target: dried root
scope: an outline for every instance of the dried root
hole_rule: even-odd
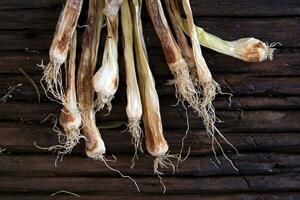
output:
[[[175,86],[176,92],[176,96],[179,101],[184,102],[184,101],[188,102],[191,107],[195,107],[198,101],[198,92],[193,83],[193,82],[190,77],[190,71],[188,66],[184,59],[180,59],[178,62],[170,65],[170,69],[172,73],[174,76],[174,80],[169,82],[169,84],[174,84]]]
[[[112,156],[114,157],[114,160],[109,160],[102,155],[103,156],[98,155],[100,156],[94,158],[94,160],[98,161],[102,161],[108,169],[112,170],[113,171],[118,173],[122,178],[126,178],[132,181],[136,187],[137,191],[140,192],[140,189],[137,183],[134,179],[129,176],[123,174],[121,171],[114,168],[107,164],[109,163],[106,162],[115,162],[117,161],[116,157]]]
[[[52,114],[48,115],[41,123],[44,122],[50,118],[48,117],[53,117],[53,129],[52,127],[53,132],[57,134],[58,138],[58,145],[54,145],[49,147],[42,147],[36,144],[36,142],[34,142],[34,146],[38,148],[39,149],[44,150],[57,152],[57,156],[55,160],[55,167],[57,166],[57,162],[58,160],[62,161],[65,154],[70,154],[73,148],[78,142],[75,144],[74,140],[78,140],[72,137],[74,137],[74,136],[70,134],[64,133],[59,129],[58,125],[58,121],[56,115]],[[79,136],[78,141],[82,138],[83,138],[83,136]]]
[[[183,6],[185,13],[187,17],[187,29],[191,39],[192,46],[194,59],[195,63],[194,68],[195,68],[194,72],[195,84],[198,85],[199,91],[201,91],[201,101],[199,101],[198,108],[195,109],[199,115],[202,119],[206,130],[208,135],[212,140],[212,147],[216,157],[216,153],[214,147],[214,142],[217,142],[224,156],[232,163],[232,161],[227,157],[218,141],[215,136],[216,134],[226,141],[232,148],[236,149],[220,132],[215,126],[216,120],[215,110],[212,103],[218,93],[222,93],[221,89],[217,82],[213,79],[210,71],[202,54],[202,51],[199,42],[195,25],[193,19],[192,11],[190,5],[190,0],[183,0]]]
[[[160,181],[160,183],[163,187],[163,193],[167,192],[166,191],[166,187],[164,183],[163,182],[161,175],[163,175],[163,174],[160,170],[159,172],[159,168],[167,168],[171,167],[173,171],[173,175],[175,173],[175,169],[176,169],[174,164],[173,164],[171,160],[172,158],[177,160],[179,159],[179,155],[172,155],[168,153],[161,155],[156,157],[153,164],[154,170],[154,174],[157,175]]]
[[[62,81],[62,77],[61,66],[63,64],[55,60],[51,60],[48,65],[44,66],[43,62],[39,65],[38,66],[42,68],[44,72],[43,71],[43,76],[40,82],[48,98],[61,104],[62,104],[64,97],[64,90]],[[48,93],[51,93],[53,97],[48,96]],[[46,84],[46,86],[44,86],[43,82],[47,83]]]
[[[131,161],[132,162],[131,169],[133,169],[135,165],[135,159],[138,159],[138,154],[137,156],[138,151],[142,152],[143,154],[142,142],[143,136],[143,132],[141,128],[140,127],[140,120],[135,120],[133,119],[128,121],[127,130],[131,135],[132,137],[131,142],[133,146],[134,144],[135,151],[134,155]]]
[[[217,157],[217,154],[214,146],[215,142],[216,142],[221,151],[224,156],[232,165],[236,170],[238,170],[234,165],[230,158],[227,156],[217,138],[218,135],[221,139],[222,139],[238,153],[237,149],[231,144],[217,128],[215,125],[216,123],[216,118],[215,109],[213,105],[213,101],[218,93],[223,94],[224,94],[221,89],[218,83],[213,80],[213,81],[202,84],[202,88],[203,96],[199,105],[198,108],[197,112],[202,119],[209,138],[212,140],[212,147],[216,160],[220,163]]]
[[[81,115],[77,109],[75,110],[77,111],[67,111],[63,109],[61,112],[59,121],[61,126],[63,127],[65,134],[65,141],[63,145],[63,149],[65,149],[65,154],[67,153],[71,153],[72,149],[79,143],[81,138],[86,138],[80,133],[81,119]]]
[[[99,93],[97,93],[97,96],[94,102],[94,107],[96,112],[97,112],[104,109],[105,106],[107,110],[107,115],[109,115],[111,111],[112,107],[111,101],[114,97],[113,95],[111,96],[102,95]]]

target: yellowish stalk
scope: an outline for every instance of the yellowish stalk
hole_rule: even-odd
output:
[[[121,8],[121,18],[123,34],[124,57],[125,61],[126,80],[127,88],[127,104],[126,111],[128,119],[128,130],[132,137],[132,143],[135,148],[135,153],[132,162],[133,163],[132,168],[134,165],[134,159],[137,158],[137,152],[138,148],[142,153],[142,141],[143,133],[140,127],[140,123],[142,116],[142,106],[140,94],[137,79],[135,67],[134,55],[133,48],[133,26],[132,17],[128,1],[125,0]]]
[[[203,28],[196,26],[196,29],[198,40],[201,45],[220,53],[237,58],[246,62],[260,62],[264,61],[268,59],[273,60],[273,54],[276,49],[274,47],[279,43],[272,43],[269,45],[266,43],[253,37],[239,39],[232,41],[227,41],[205,31]],[[187,20],[177,16],[177,21],[181,27],[185,32],[189,34],[188,28],[188,24]]]

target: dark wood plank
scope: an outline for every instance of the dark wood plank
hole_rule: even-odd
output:
[[[300,39],[297,37],[300,29],[298,25],[300,22],[300,17],[294,17],[292,18],[269,18],[265,19],[261,18],[243,18],[239,19],[233,18],[222,18],[218,19],[214,18],[203,18],[195,20],[197,24],[202,26],[208,31],[229,40],[252,36],[259,38],[264,41],[271,42],[281,42],[284,47],[300,47]],[[0,27],[5,27],[6,31],[2,29],[0,36],[0,44],[1,42],[0,50],[24,50],[27,48],[33,50],[48,50],[53,38],[53,31],[43,30],[38,30],[38,27],[43,27],[43,23],[49,23],[41,20],[42,25],[33,23],[27,24],[22,24],[22,26],[17,26],[14,24],[7,24]],[[150,22],[144,24],[144,33],[147,47],[160,47],[160,45]],[[14,31],[13,30],[9,31],[6,29],[17,29],[15,28],[22,29],[26,28],[26,30]],[[282,30],[290,30],[283,35]],[[57,23],[52,22],[53,30]]]
[[[9,1],[1,1],[0,6],[0,8],[4,10],[6,9],[10,9],[14,10],[15,9],[25,9],[42,8],[46,8],[50,9],[54,7],[60,6],[64,4],[65,0],[26,0],[20,1],[16,0],[13,0]]]
[[[300,64],[300,50],[278,50],[274,56],[274,60],[260,63],[246,63],[230,57],[204,49],[205,57],[213,74],[218,73],[250,73],[259,76],[299,76],[300,72],[299,68]],[[18,67],[23,67],[30,74],[41,74],[42,72],[41,68],[37,67],[37,64],[40,64],[42,59],[46,64],[48,61],[48,52],[44,51],[40,52],[40,54],[35,53],[23,52],[18,51],[16,52],[2,52],[0,55],[0,74],[6,74],[10,73],[19,74]],[[153,48],[148,51],[150,59],[150,65],[155,76],[163,76],[170,75],[170,71],[163,56],[160,55],[164,54],[160,48]],[[123,53],[121,47],[119,53],[120,57],[119,60],[120,64],[121,74],[124,74]]]
[[[194,16],[281,16],[300,15],[300,3],[296,0],[263,0],[265,1],[257,0],[250,0],[252,1],[244,0],[238,0],[240,1],[232,0],[228,0],[224,1],[220,0],[203,0],[199,1],[195,0],[191,0],[191,8],[192,6]]]
[[[224,121],[216,124],[222,129],[220,130],[235,131],[245,131],[249,130],[254,131],[272,131],[276,130],[281,131],[296,131],[300,130],[300,124],[297,122],[300,116],[300,112],[296,110],[286,111],[288,110],[278,111],[273,111],[263,110],[261,111],[243,111],[245,112],[237,111],[221,111],[217,112],[218,117]],[[5,104],[0,104],[0,120],[4,120],[38,122],[43,121],[50,113],[58,114],[61,108],[57,105],[49,104],[37,104],[15,103],[7,103]],[[163,125],[166,129],[171,128],[186,129],[185,109],[180,106],[175,107],[171,105],[163,99],[161,102],[161,112]],[[97,119],[101,124],[101,121],[122,120],[126,121],[125,107],[119,104],[114,106],[109,116],[106,116],[106,112],[97,113]],[[201,119],[189,109],[189,120],[191,128],[202,128]]]
[[[239,156],[232,156],[232,159],[239,172],[235,171],[231,165],[226,161],[224,157],[220,156],[220,160],[222,164],[218,165],[211,156],[201,157],[191,156],[183,163],[179,165],[179,171],[174,175],[185,176],[204,176],[253,175],[271,175],[285,173],[296,173],[300,171],[300,155],[289,154],[255,153],[251,154],[242,154]],[[58,176],[88,176],[115,175],[115,173],[106,167],[103,163],[94,161],[90,159],[76,156],[65,156],[62,162],[58,162],[58,167],[54,166],[55,160],[55,156],[41,155],[25,155],[17,156],[13,154],[7,155],[0,156],[0,173],[15,176]],[[133,175],[144,175],[153,176],[153,157],[147,155],[143,155],[139,157],[133,170],[130,169],[130,162],[131,156],[126,156],[117,156],[118,160],[116,163],[108,163],[113,167],[125,173]],[[174,171],[170,168],[161,170],[166,175],[172,175]],[[176,164],[176,159],[172,161]]]
[[[235,94],[231,99],[231,104],[229,104],[229,99],[227,95],[223,96],[219,95],[214,101],[214,106],[218,111],[223,110],[258,110],[267,109],[271,110],[294,109],[300,109],[300,96],[293,96],[294,94],[283,96],[272,96],[269,92],[264,94],[267,96],[239,96],[239,94]],[[12,79],[6,78],[0,79],[0,97],[5,95],[9,91],[9,87],[22,83],[22,86],[18,88],[11,93],[11,97],[7,99],[8,103],[18,102],[31,103],[37,103],[38,101],[37,91],[33,87],[31,83],[24,77],[20,77]],[[158,91],[161,99],[164,98],[166,102],[170,102],[170,104],[175,104],[177,100],[176,99],[172,92],[172,86],[159,86]],[[120,104],[121,107],[126,107],[127,100],[126,99],[126,92],[124,87],[118,89],[118,92],[113,101],[115,105]],[[39,80],[36,80],[36,84],[38,84],[41,95],[41,102],[43,103],[54,104],[49,98],[47,98],[42,88],[39,83]]]
[[[231,0],[224,1],[216,0],[203,0],[200,2],[197,0],[192,0],[191,5],[195,16],[281,16],[300,15],[300,5],[299,1],[295,0],[254,0],[250,1],[246,0],[239,0],[241,1]],[[11,10],[20,9],[39,9],[44,8],[51,9],[59,7],[66,1],[64,0],[25,0],[21,1],[15,0],[8,1],[0,1],[0,10],[4,10],[7,9]]]
[[[167,194],[173,194],[171,193],[182,194],[204,193],[229,192],[266,191],[283,191],[300,190],[300,185],[299,176],[295,174],[286,175],[266,176],[254,176],[232,177],[213,177],[209,178],[203,177],[199,178],[193,177],[182,178],[174,177],[163,177],[164,184],[167,186]],[[0,189],[3,191],[16,191],[16,190],[24,192],[55,192],[61,190],[65,190],[75,192],[126,192],[137,192],[133,183],[129,180],[124,178],[90,177],[66,177],[58,178],[54,177],[44,178],[34,178],[8,177],[2,176],[0,184]],[[140,187],[142,193],[161,193],[162,189],[157,178],[135,178]]]
[[[151,195],[126,193],[121,194],[111,193],[104,193],[106,194],[101,193],[88,195],[80,192],[80,196],[82,199],[97,200],[101,199],[110,200],[130,200],[134,199],[155,200],[163,199],[172,200],[200,200],[198,199],[205,200],[255,200],[259,199],[268,200],[296,200],[300,198],[300,194],[296,192],[292,192],[272,193],[271,194],[265,193],[249,193],[222,194],[197,194],[191,195],[185,194],[187,195],[178,194],[174,195],[170,194],[170,195],[166,194],[162,195],[156,194]],[[50,193],[46,194],[18,194],[14,193],[16,194],[10,196],[8,195],[1,196],[1,199],[6,200],[41,200],[39,199],[48,200],[73,200],[74,196],[66,194],[62,194],[55,196],[50,197]]]
[[[57,23],[58,17],[62,9],[62,5],[60,8],[52,9],[38,9],[30,10],[32,9],[15,11],[9,10],[4,10],[4,11],[0,9],[0,25],[2,30],[8,29],[22,29],[31,28],[38,29],[47,30],[55,28],[55,24]]]
[[[0,125],[1,129],[0,134],[0,147],[6,148],[8,152],[42,152],[47,153],[47,151],[41,150],[34,146],[34,142],[43,147],[51,146],[58,144],[57,134],[51,128],[45,124],[28,124],[7,122],[7,123],[2,122]],[[235,146],[242,152],[262,151],[267,152],[290,152],[295,153],[300,152],[300,134],[296,132],[285,133],[283,132],[272,132],[268,133],[258,132],[244,133],[246,132],[227,133],[223,132],[224,136]],[[120,128],[107,130],[100,129],[103,136],[108,152],[117,153],[133,153],[133,147],[130,141],[130,137],[128,133],[121,133],[121,131],[125,130],[125,126]],[[204,130],[189,130],[189,136],[185,142],[186,149],[189,145],[192,149],[192,155],[207,154],[212,154],[211,141]],[[179,152],[181,147],[181,139],[185,134],[185,130],[178,130],[170,129],[164,131],[164,134],[172,152]],[[84,154],[83,145],[78,145],[73,152]],[[220,140],[225,149],[230,150],[224,141]]]
[[[217,194],[211,195],[207,194],[189,195],[179,195],[181,194],[174,195],[170,195],[166,194],[162,195],[156,195],[134,194],[130,193],[120,194],[113,193],[111,194],[107,193],[103,194],[103,193],[88,195],[84,194],[80,194],[81,199],[97,200],[101,199],[110,200],[120,200],[118,199],[127,200],[137,199],[152,200],[166,199],[169,200],[200,200],[198,199],[205,200],[254,200],[260,199],[267,200],[296,200],[300,198],[300,194],[295,192],[287,192],[285,193],[275,193],[269,194],[263,193],[259,193],[251,194],[253,193],[223,194]],[[15,194],[12,196],[6,195],[1,197],[1,199],[6,200],[41,200],[39,199],[48,200],[73,200],[75,196],[62,194],[55,196],[51,196],[50,198],[50,194],[41,195],[43,194],[36,195],[28,194],[30,195],[22,194],[17,195]]]
[[[272,96],[279,95],[293,96],[300,95],[300,77],[267,77],[262,76],[262,77],[249,74],[217,74],[213,76],[218,83],[219,83],[223,90],[223,92],[227,92],[231,93],[235,97],[243,95],[260,95],[272,97]],[[21,100],[28,101],[25,99],[31,99],[31,101],[36,101],[37,92],[30,82],[22,75],[13,75],[9,76],[5,75],[0,75],[0,96],[3,96],[7,93],[9,86],[13,86],[20,83],[24,84],[20,87],[12,94],[15,98],[15,100]],[[160,97],[161,96],[169,96],[174,97],[175,89],[173,85],[166,84],[168,80],[172,79],[172,76],[168,76],[160,77],[161,76],[155,78],[156,82],[156,89]],[[126,97],[126,88],[123,75],[120,81],[120,85],[116,95],[117,100],[123,99],[124,101]],[[44,91],[40,85],[41,75],[36,75],[31,77],[39,87],[39,92],[42,93],[43,99],[45,99]]]

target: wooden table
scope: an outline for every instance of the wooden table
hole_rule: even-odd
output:
[[[218,117],[224,121],[218,124],[225,136],[239,149],[241,156],[236,156],[227,145],[223,144],[228,154],[240,171],[236,172],[220,154],[221,165],[217,164],[212,153],[210,141],[206,136],[201,121],[190,110],[189,114],[191,130],[185,146],[192,146],[191,156],[180,166],[179,172],[173,175],[170,169],[165,170],[163,180],[168,189],[163,199],[248,200],[256,199],[273,200],[293,200],[300,199],[300,86],[300,0],[191,0],[196,22],[208,31],[229,40],[249,36],[254,36],[268,42],[278,42],[282,44],[276,54],[273,62],[248,64],[226,56],[204,49],[204,53],[215,78],[221,85],[224,91],[231,92],[234,96],[230,107],[227,98],[221,96],[215,101]],[[107,169],[101,162],[95,162],[85,157],[83,145],[79,145],[71,155],[66,155],[56,168],[54,164],[56,154],[35,148],[34,142],[41,146],[49,146],[57,144],[57,137],[52,130],[52,122],[50,118],[45,124],[39,122],[51,113],[58,114],[61,106],[49,101],[43,93],[41,103],[37,103],[37,93],[26,77],[20,73],[19,68],[24,68],[37,84],[41,77],[41,69],[36,66],[43,59],[46,63],[48,51],[59,14],[64,0],[0,0],[0,96],[6,95],[9,87],[22,83],[12,94],[6,103],[0,103],[0,147],[7,148],[0,157],[0,199],[72,199],[76,197],[66,194],[49,197],[52,193],[62,190],[73,192],[87,199],[158,199],[162,197],[162,188],[157,177],[153,176],[152,159],[149,155],[141,156],[134,170],[130,171],[130,161],[133,151],[128,134],[119,132],[125,127],[101,130],[109,153],[118,156],[118,162],[109,164],[125,173],[132,176],[140,185],[141,193],[137,192],[132,182]],[[145,11],[144,14],[144,31],[152,69],[156,79],[157,89],[160,96],[161,110],[166,137],[170,145],[171,152],[178,153],[186,127],[184,109],[180,106],[172,107],[175,102],[173,86],[164,85],[171,76],[158,41]],[[113,102],[113,109],[110,116],[98,115],[98,122],[108,126],[117,125],[126,121],[125,104],[124,69],[121,63],[121,85],[117,96]],[[79,24],[84,25],[84,13]],[[81,34],[83,29],[79,28]]]

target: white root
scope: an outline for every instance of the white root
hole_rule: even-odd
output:
[[[174,84],[175,86],[176,93],[175,94],[177,98],[180,102],[184,103],[184,101],[188,102],[191,107],[195,109],[199,101],[198,92],[199,94],[199,92],[195,86],[190,76],[190,71],[189,67],[183,58],[176,63],[173,63],[169,65],[171,72],[174,76],[174,80],[169,81],[169,85]]]
[[[128,131],[132,137],[131,142],[135,149],[135,152],[132,159],[131,160],[132,166],[131,164],[131,169],[133,169],[135,165],[135,160],[138,160],[138,151],[142,152],[143,153],[142,143],[143,135],[143,131],[140,126],[140,120],[129,120],[127,126]]]
[[[173,171],[173,175],[174,174],[176,169],[174,164],[173,164],[171,159],[174,159],[179,160],[180,156],[178,155],[172,155],[168,153],[161,155],[156,157],[154,161],[154,174],[157,175],[160,181],[160,183],[163,187],[163,193],[165,193],[167,188],[166,189],[166,185],[163,182],[162,177],[160,177],[164,174],[160,171],[159,172],[159,168],[169,168],[171,167]]]
[[[122,178],[126,178],[133,182],[138,192],[140,192],[140,189],[137,183],[134,179],[129,176],[123,174],[121,171],[114,168],[107,164],[109,163],[106,162],[113,161],[111,162],[116,162],[117,160],[114,156],[112,156],[116,159],[112,161],[113,160],[109,160],[102,155],[102,157],[100,154],[99,156],[94,158],[95,161],[102,161],[108,169],[109,169],[119,174]]]
[[[42,147],[36,144],[36,142],[34,142],[34,146],[39,149],[44,150],[50,151],[57,152],[57,156],[54,163],[55,167],[57,167],[57,161],[62,161],[64,155],[71,152],[67,147],[66,145],[66,141],[67,135],[60,130],[58,126],[58,120],[56,115],[54,114],[49,114],[45,119],[40,122],[42,123],[46,121],[51,117],[53,117],[53,126],[52,128],[53,132],[57,134],[58,138],[58,142],[59,144],[48,147]]]

